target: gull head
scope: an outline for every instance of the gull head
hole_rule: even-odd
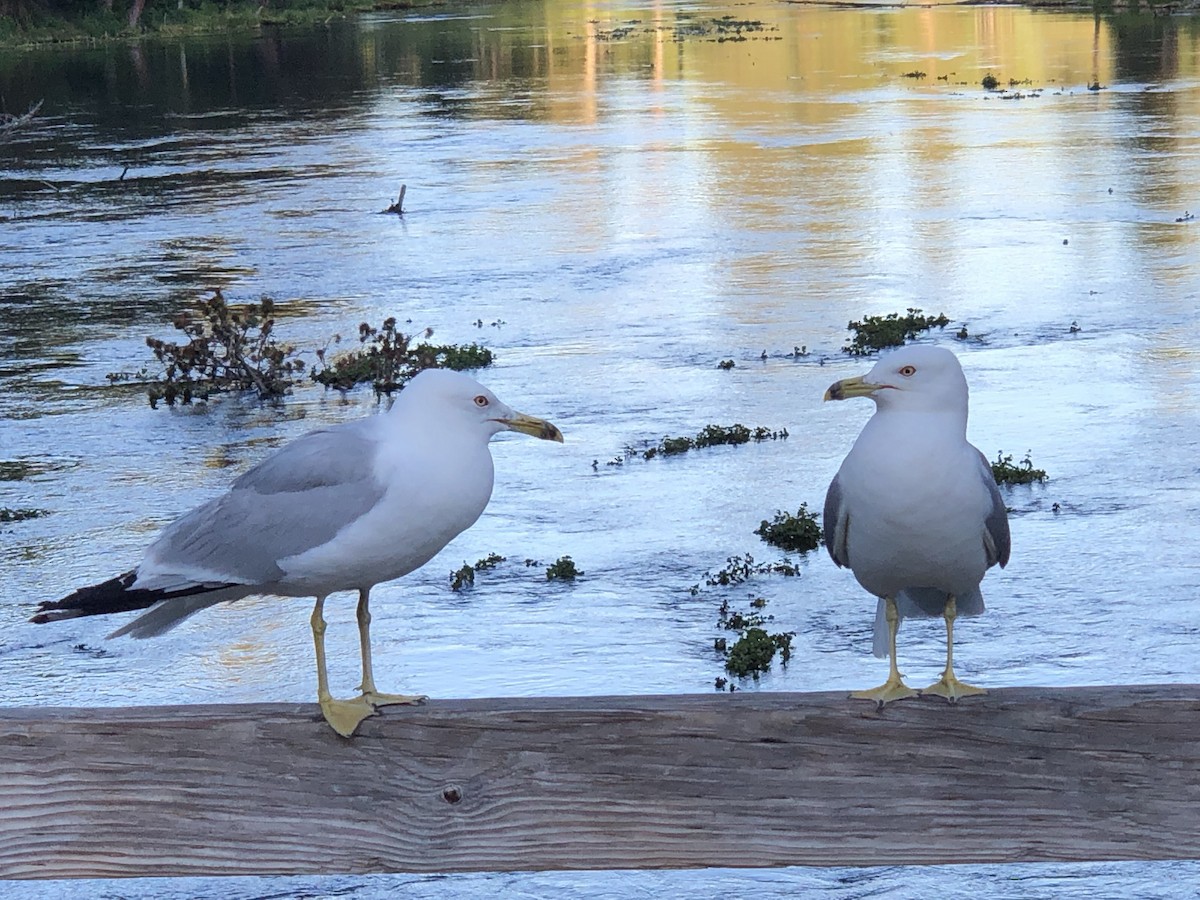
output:
[[[543,419],[515,411],[496,397],[494,393],[469,376],[453,370],[432,368],[420,372],[410,380],[401,393],[393,409],[404,414],[414,414],[436,418],[440,427],[452,425],[482,435],[486,439],[502,431],[516,431],[542,439],[563,442],[562,434],[556,426]]]
[[[841,380],[830,386],[823,396],[825,400],[842,400],[857,397],[870,397],[879,408],[912,411],[966,411],[968,390],[963,371],[954,353],[942,347],[909,345],[882,355],[874,367],[864,375]]]

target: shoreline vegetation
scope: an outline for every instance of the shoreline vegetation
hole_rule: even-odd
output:
[[[178,37],[201,34],[247,32],[258,28],[322,24],[368,12],[446,7],[452,5],[451,0],[0,0],[0,49],[29,49],[59,44],[93,44],[153,37]],[[1138,13],[1165,15],[1200,11],[1200,0],[1015,0],[1016,5],[1065,10],[1091,11],[1097,14]],[[977,5],[1014,0],[783,0],[789,4],[816,4],[855,7],[882,7]]]
[[[90,44],[153,37],[177,37],[210,33],[245,32],[256,28],[322,24],[367,12],[445,7],[445,0],[227,0],[39,0],[0,0],[0,49],[28,49],[58,44]]]

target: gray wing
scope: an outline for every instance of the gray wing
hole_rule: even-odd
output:
[[[288,445],[236,479],[227,493],[197,508],[167,527],[148,551],[143,567],[149,585],[168,582],[170,573],[201,570],[228,582],[243,584],[265,584],[278,580],[283,574],[276,562],[328,542],[344,527],[366,513],[380,500],[386,488],[373,475],[374,440],[354,424],[311,432]]]
[[[835,475],[827,491],[823,511],[823,530],[826,547],[835,564],[841,567],[849,567],[847,543],[848,525],[848,513],[844,507],[839,477]]]
[[[990,492],[992,507],[985,521],[984,543],[988,567],[998,564],[1003,568],[1009,560],[1011,545],[1010,531],[1006,505],[996,483],[990,462],[981,452],[977,451],[982,466],[981,475]]]

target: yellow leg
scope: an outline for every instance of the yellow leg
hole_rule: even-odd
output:
[[[404,695],[380,693],[374,683],[370,636],[369,588],[364,588],[359,590],[359,599],[356,612],[359,631],[362,668],[361,698],[374,706],[419,704],[428,698],[422,695]]]
[[[947,631],[947,648],[946,665],[941,678],[938,682],[923,690],[921,694],[931,694],[944,697],[951,702],[956,702],[959,697],[983,694],[988,692],[984,689],[967,684],[958,680],[953,671],[953,625],[957,615],[956,599],[952,594],[944,607],[944,615]]]
[[[333,698],[329,690],[324,642],[326,623],[322,616],[324,597],[317,597],[311,619],[317,667],[318,691],[318,701],[325,719],[336,732],[344,737],[351,737],[361,722],[375,713],[374,707],[362,697],[351,700],[338,700]]]
[[[885,600],[885,614],[889,629],[889,656],[890,660],[889,677],[883,685],[869,690],[857,691],[850,694],[850,699],[863,699],[875,701],[881,706],[891,701],[917,696],[918,692],[904,683],[897,664],[897,635],[899,623],[899,615],[894,599],[888,596]]]

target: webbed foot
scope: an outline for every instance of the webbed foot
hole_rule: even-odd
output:
[[[884,684],[872,689],[854,692],[849,695],[851,699],[859,699],[875,701],[881,706],[889,702],[918,696],[919,692],[905,684],[898,674],[889,678]]]
[[[341,700],[329,698],[320,700],[320,706],[325,719],[334,730],[340,735],[347,738],[351,737],[363,720],[375,715],[375,707],[362,696],[351,700]]]

